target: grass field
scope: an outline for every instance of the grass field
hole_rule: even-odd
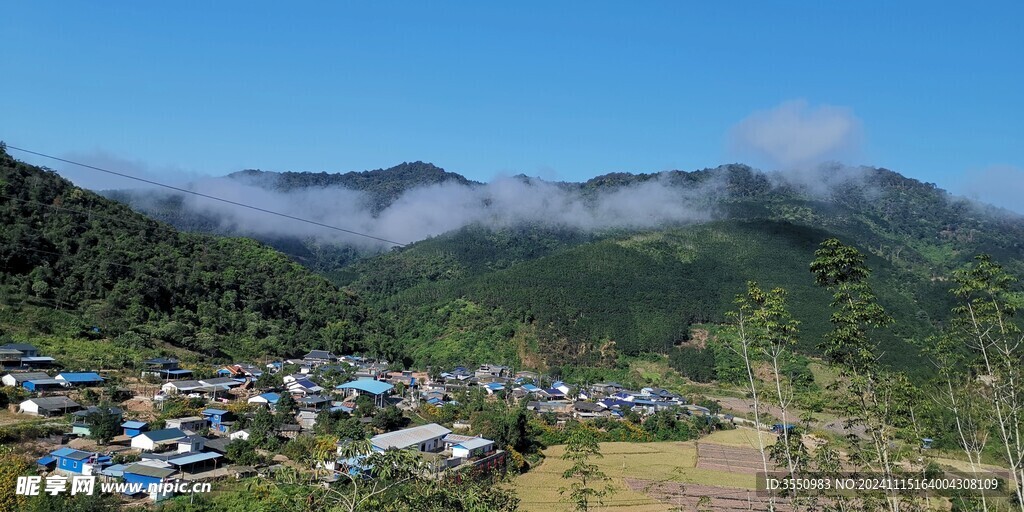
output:
[[[603,457],[594,461],[611,479],[611,484],[618,490],[605,501],[605,506],[597,509],[621,512],[647,512],[666,511],[673,508],[670,504],[658,502],[640,491],[630,491],[624,480],[625,477],[655,481],[667,481],[748,489],[755,487],[753,475],[697,469],[697,446],[692,442],[631,443],[600,443]],[[564,452],[564,446],[554,446],[544,451],[546,458],[542,464],[516,479],[515,488],[521,500],[522,509],[528,511],[561,511],[570,509],[560,501],[559,488],[568,484],[561,476],[569,464],[560,458]],[[699,441],[705,443],[747,447],[750,440],[756,444],[756,439],[748,438],[738,430],[719,432]]]

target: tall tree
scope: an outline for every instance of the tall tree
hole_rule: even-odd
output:
[[[597,465],[590,461],[594,458],[602,458],[596,433],[585,426],[580,425],[573,428],[568,434],[562,459],[570,462],[571,466],[563,472],[563,479],[574,480],[570,485],[559,489],[559,493],[568,497],[563,499],[567,500],[577,512],[588,512],[594,504],[601,505],[604,498],[614,492],[614,488],[608,483],[610,479],[600,469]]]
[[[868,281],[870,272],[860,251],[831,237],[821,243],[810,266],[816,282],[833,293],[831,305],[833,312],[830,319],[834,329],[826,335],[822,348],[827,358],[839,367],[855,399],[855,405],[850,411],[850,423],[864,426],[870,441],[869,448],[862,448],[859,435],[851,435],[850,440],[854,445],[852,459],[880,472],[887,478],[893,478],[897,471],[897,455],[892,448],[896,444],[895,429],[891,421],[905,403],[903,380],[881,368],[878,363],[877,342],[872,336],[872,330],[888,325],[893,321],[878,302]],[[886,490],[886,501],[890,511],[897,512],[901,509],[901,499],[893,490]]]
[[[1010,288],[1016,280],[988,255],[978,255],[972,264],[954,274],[955,287],[952,292],[961,302],[955,309],[954,331],[964,342],[964,347],[974,355],[974,367],[981,377],[973,388],[977,393],[976,397],[991,406],[997,434],[1011,472],[1015,489],[1017,506],[1024,512],[1024,408],[1024,387],[1022,370],[1024,353],[1024,335],[1015,321],[1015,314],[1024,304],[1024,296]]]
[[[792,478],[796,478],[798,471],[804,469],[806,460],[799,434],[789,427],[791,418],[789,410],[793,394],[791,385],[783,375],[783,366],[791,346],[796,343],[798,332],[798,323],[789,312],[786,305],[786,291],[780,287],[765,292],[753,280],[747,284],[747,293],[736,298],[738,309],[733,314],[739,334],[738,341],[732,349],[744,359],[748,389],[754,398],[755,418],[758,428],[757,433],[764,471],[769,471],[768,459],[787,468]],[[772,372],[772,383],[775,404],[780,412],[783,426],[780,437],[770,450],[766,449],[760,419],[760,398],[758,394],[759,382],[754,378],[753,363],[760,360],[767,362]]]

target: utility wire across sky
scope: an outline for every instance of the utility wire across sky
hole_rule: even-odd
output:
[[[371,239],[401,247],[407,246],[407,244],[323,223],[231,200],[171,185],[166,184],[116,171],[66,159],[43,153],[6,144],[7,149],[21,152],[66,163],[101,172],[173,190],[178,192],[190,194],[200,197],[289,219],[353,235]]]

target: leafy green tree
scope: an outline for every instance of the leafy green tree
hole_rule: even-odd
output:
[[[287,393],[282,393],[278,401],[274,406],[274,414],[278,424],[293,423],[295,415],[298,409],[298,404],[292,395],[286,392]]]
[[[121,433],[121,420],[120,416],[112,412],[109,403],[101,403],[98,407],[97,411],[86,416],[85,421],[89,425],[90,437],[94,439],[101,445],[105,444]]]
[[[396,430],[403,427],[409,423],[408,418],[405,418],[401,411],[396,406],[391,406],[378,410],[373,417],[372,423],[375,428],[386,432]]]
[[[563,499],[569,502],[577,512],[587,512],[595,505],[603,505],[603,499],[614,492],[614,488],[608,483],[610,480],[597,465],[590,461],[594,458],[601,458],[602,456],[595,432],[583,426],[577,426],[570,431],[566,440],[565,451],[561,458],[570,463],[570,467],[563,472],[563,479],[572,481],[569,486],[560,488],[559,493],[563,495]]]
[[[974,395],[961,402],[969,415],[970,407],[964,402],[985,404],[1002,448],[1004,458],[1010,469],[1018,508],[1024,511],[1024,388],[1021,384],[1024,377],[1024,334],[1015,317],[1018,310],[1024,306],[1024,295],[1012,288],[1017,280],[987,254],[976,257],[973,263],[953,274],[956,287],[952,290],[960,304],[954,309],[953,340],[960,339],[962,344],[949,346],[946,352],[955,361],[963,361],[964,351],[968,355],[966,360],[979,377],[977,382],[968,382],[966,388]],[[966,448],[971,446],[971,440],[962,437],[961,441]]]
[[[355,400],[355,406],[354,411],[356,416],[361,417],[369,417],[373,415],[376,409],[376,406],[373,399],[367,395],[358,395]]]
[[[849,388],[855,398],[855,408],[847,410],[851,423],[864,425],[871,442],[868,448],[861,447],[857,436],[851,436],[850,441],[855,445],[851,459],[881,472],[888,478],[894,478],[898,470],[900,454],[896,450],[896,422],[904,415],[909,405],[908,386],[904,376],[886,370],[878,364],[877,342],[872,336],[872,330],[888,325],[893,321],[877,301],[868,280],[870,270],[865,263],[865,257],[855,248],[832,238],[822,242],[810,267],[817,284],[833,292],[831,321],[834,329],[827,334],[823,347],[825,355],[841,369],[842,374],[848,378]],[[903,499],[894,491],[886,488],[886,503],[890,511],[899,512]]]
[[[226,458],[230,461],[235,464],[250,466],[254,466],[263,463],[263,458],[256,451],[254,444],[248,440],[236,439],[227,445]]]

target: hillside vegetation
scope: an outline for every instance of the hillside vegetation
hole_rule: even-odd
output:
[[[149,347],[161,341],[210,355],[238,355],[292,354],[316,345],[340,349],[360,335],[367,315],[354,296],[343,293],[323,278],[254,240],[181,233],[136,213],[125,206],[75,186],[55,173],[17,162],[4,152],[0,154],[0,299],[11,308],[41,306],[77,313],[83,337],[112,337]],[[47,330],[44,322],[36,330]]]

